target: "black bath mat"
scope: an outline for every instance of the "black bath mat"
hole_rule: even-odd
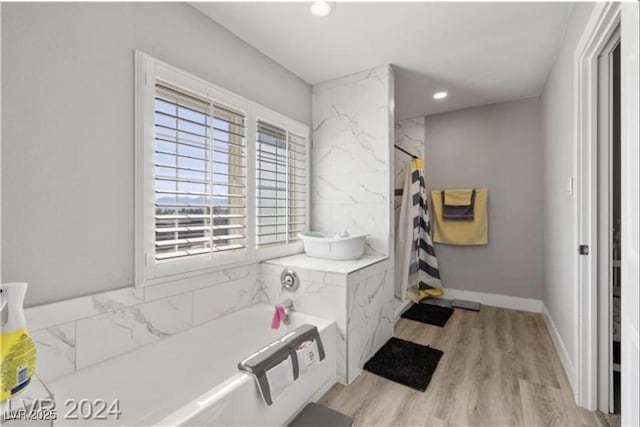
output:
[[[425,391],[442,356],[443,352],[434,348],[392,337],[374,356],[365,363],[364,369],[375,374],[395,382],[420,391]]]
[[[400,316],[407,319],[442,327],[445,325],[454,311],[454,309],[448,307],[444,307],[428,304],[415,304]]]

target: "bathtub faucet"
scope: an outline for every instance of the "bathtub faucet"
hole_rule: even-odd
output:
[[[280,329],[281,324],[288,325],[290,324],[289,310],[293,310],[293,301],[290,299],[284,299],[281,304],[275,305],[274,309],[274,314],[271,325],[271,329]]]
[[[284,307],[285,311],[285,316],[282,320],[282,324],[289,325],[291,320],[289,314],[290,311],[294,311],[293,302],[289,297],[281,302],[281,305]]]

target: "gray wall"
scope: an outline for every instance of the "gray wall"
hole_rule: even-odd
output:
[[[2,207],[2,175],[1,171],[2,161],[2,86],[0,83],[0,243],[1,243],[2,239],[2,217],[1,213]],[[2,3],[0,3],[0,59],[2,55]],[[3,283],[2,278],[2,245],[0,244],[0,279],[0,283]],[[2,81],[2,61],[0,61],[0,82]]]
[[[524,100],[467,109],[426,117],[426,167],[427,185],[429,189],[484,187],[489,189],[489,244],[485,246],[456,246],[437,244],[436,248],[444,287],[538,299],[542,297],[543,264],[542,245],[543,155],[540,129],[538,97]]]
[[[133,50],[138,49],[307,124],[311,124],[311,90],[310,86],[185,3],[115,3],[107,4],[60,3],[56,4],[4,4],[2,16],[2,120],[2,224],[2,269],[4,281],[28,281],[30,285],[26,304],[30,306],[133,285],[133,205],[134,199]]]
[[[574,115],[573,102],[573,64],[574,52],[594,6],[594,3],[574,3],[562,46],[556,62],[549,75],[541,97],[541,116],[544,145],[544,162],[545,166],[544,183],[544,258],[545,270],[543,300],[572,361],[577,360],[577,344],[575,340],[576,322],[576,290],[573,282],[574,278],[573,264],[576,254],[576,249],[572,231],[574,226],[573,211],[573,196],[567,192],[569,179],[575,175],[573,160],[574,153],[573,142],[574,137],[573,126]],[[573,372],[568,372],[571,381]]]

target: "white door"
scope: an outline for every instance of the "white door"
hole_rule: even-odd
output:
[[[622,335],[621,365],[624,372],[622,379],[622,426],[640,426],[640,349],[640,187],[640,25],[640,8],[637,2],[622,3],[621,26],[621,54],[622,136],[621,140],[622,232]]]

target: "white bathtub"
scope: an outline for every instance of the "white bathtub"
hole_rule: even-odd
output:
[[[268,305],[255,305],[250,307],[85,369],[53,382],[50,387],[55,395],[58,417],[57,425],[99,424],[104,425],[212,425],[231,426],[283,425],[293,417],[304,404],[319,397],[336,382],[336,341],[335,322],[296,312],[291,313],[292,323],[277,330],[269,328],[274,308]],[[327,357],[313,370],[302,376],[279,396],[272,406],[266,406],[252,377],[238,372],[237,365],[240,360],[304,323],[316,325],[320,332]],[[103,399],[109,402],[119,398],[122,415],[118,420],[63,420],[67,398],[80,399]]]

